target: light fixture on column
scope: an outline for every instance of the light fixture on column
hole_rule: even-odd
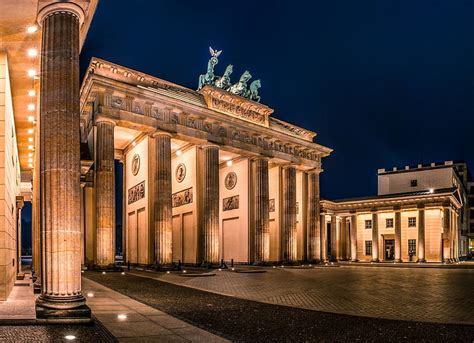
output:
[[[32,25],[27,27],[27,32],[31,34],[37,32],[38,28],[36,25]]]
[[[34,146],[32,145],[28,145],[28,149],[30,150],[34,150]]]
[[[32,48],[30,49],[28,49],[27,53],[29,57],[36,57],[38,53],[36,49]]]
[[[434,189],[432,188],[430,188],[429,191],[430,194],[433,194],[434,193]]]
[[[28,116],[28,121],[30,122],[34,122],[35,121],[35,117],[33,116]]]
[[[27,105],[27,107],[29,111],[34,111],[35,109],[35,105],[31,103]]]
[[[30,128],[29,130],[28,128],[28,134],[33,134],[34,133],[34,129]]]
[[[87,293],[87,297],[94,297],[94,294],[92,293]]]
[[[176,153],[177,156],[181,156],[182,155],[182,151],[181,150],[177,150]]]
[[[33,138],[31,137],[29,137],[28,140],[28,142],[33,142]]]
[[[33,161],[32,157],[31,159],[30,157],[28,160],[29,163],[32,163]]]
[[[29,153],[28,156],[28,157],[32,157],[33,155],[33,153]]]
[[[32,97],[36,95],[36,91],[33,89],[32,89],[28,91],[28,96],[32,96]]]
[[[29,69],[27,73],[29,77],[35,77],[36,75],[36,70],[34,69]]]

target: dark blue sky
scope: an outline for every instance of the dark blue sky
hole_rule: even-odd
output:
[[[205,72],[209,56],[208,45],[223,51],[216,71],[221,74],[227,64],[234,64],[233,82],[246,69],[262,81],[262,102],[276,110],[273,116],[317,132],[317,142],[335,149],[333,155],[323,161],[322,197],[341,198],[374,194],[376,190],[376,172],[378,168],[447,160],[466,160],[474,169],[474,1],[453,0],[359,1],[245,1],[151,1],[101,0],[81,55],[82,71],[86,68],[93,55],[195,89],[200,74]]]

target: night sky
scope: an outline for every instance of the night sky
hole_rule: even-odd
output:
[[[409,165],[448,160],[465,160],[474,168],[474,17],[474,1],[453,0],[449,1],[374,1],[254,1],[151,1],[101,0],[81,54],[81,67],[83,73],[93,55],[193,89],[197,88],[198,76],[205,72],[209,57],[208,46],[222,51],[216,71],[220,75],[228,64],[234,64],[232,79],[235,83],[246,68],[254,77],[262,80],[262,102],[276,110],[273,116],[317,132],[316,142],[335,149],[333,155],[323,160],[322,196],[331,199],[368,195],[376,193],[376,173],[378,168]]]

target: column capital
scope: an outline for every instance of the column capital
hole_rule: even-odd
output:
[[[102,117],[100,117],[95,119],[95,124],[102,123],[106,123],[110,124],[114,126],[116,126],[116,121],[110,118]]]
[[[148,135],[152,138],[161,137],[159,136],[163,137],[163,136],[167,137],[172,138],[172,134],[168,132],[162,131],[156,131],[151,133]]]
[[[370,212],[373,214],[377,214],[378,213],[378,209],[377,208],[374,208],[370,209]]]
[[[201,148],[204,149],[208,149],[213,148],[220,149],[220,147],[216,144],[210,143],[205,144],[201,145]]]
[[[397,212],[401,212],[401,207],[398,205],[397,205],[393,207],[393,211]]]
[[[266,156],[260,155],[256,156],[254,156],[250,158],[250,160],[255,161],[260,161],[258,160],[266,161],[270,161],[270,158]]]
[[[422,210],[426,209],[425,208],[425,205],[423,204],[418,204],[417,207],[417,209]]]
[[[38,12],[37,19],[38,24],[41,26],[45,18],[50,15],[60,12],[68,12],[74,15],[78,18],[80,27],[83,23],[85,18],[85,13],[82,7],[76,3],[70,2],[60,2],[56,2],[49,4],[44,7]]]

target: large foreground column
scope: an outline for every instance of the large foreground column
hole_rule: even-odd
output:
[[[95,176],[96,198],[96,219],[97,241],[97,258],[96,263],[97,267],[102,268],[113,267],[115,263],[115,181],[114,154],[114,130],[115,124],[113,121],[105,119],[98,119],[96,123],[97,132],[96,137]]]
[[[321,243],[320,239],[321,235],[320,230],[320,199],[319,176],[319,171],[313,170],[308,173],[308,209],[307,213],[308,237],[308,260],[312,262],[321,260]]]
[[[373,211],[372,216],[372,261],[375,262],[379,262],[379,249],[378,228],[378,215],[376,211]]]
[[[400,209],[395,209],[395,224],[394,222],[395,228],[395,262],[402,262],[401,255],[401,213]]]
[[[46,7],[38,14],[38,20],[43,27],[42,34],[41,65],[40,131],[41,212],[42,292],[36,303],[37,318],[41,320],[58,321],[90,321],[90,310],[85,304],[85,300],[81,292],[81,269],[80,186],[79,61],[79,28],[84,16],[82,9],[73,3],[58,2]]]
[[[269,182],[268,159],[263,157],[254,159],[254,191],[252,195],[254,198],[254,212],[255,234],[255,255],[254,262],[257,264],[268,261],[270,250],[269,243],[270,239],[269,232]]]
[[[424,208],[419,208],[418,211],[418,246],[417,250],[418,258],[418,262],[425,262],[425,212]]]
[[[168,265],[172,263],[172,193],[171,166],[171,135],[163,132],[158,132],[153,134],[154,143],[153,180],[153,197],[154,219],[155,247],[155,262],[160,265]]]
[[[351,217],[350,241],[351,249],[351,254],[350,259],[355,262],[358,261],[357,246],[357,215],[355,212]]]
[[[215,264],[219,262],[219,148],[215,145],[207,145],[202,147],[201,169],[202,181],[202,206],[201,251],[201,255],[203,263],[208,264]]]
[[[283,226],[282,249],[282,260],[288,262],[295,262],[297,259],[297,242],[296,219],[296,169],[293,167],[285,167],[282,174],[283,178],[282,182],[283,192]]]

